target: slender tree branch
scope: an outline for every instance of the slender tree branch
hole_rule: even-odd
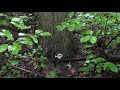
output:
[[[114,39],[120,35],[120,33],[118,34],[110,40],[106,46],[107,47]]]
[[[18,67],[13,65],[10,65],[13,67],[22,71],[24,71],[28,73],[32,73],[32,74],[34,73],[30,71],[23,68]]]

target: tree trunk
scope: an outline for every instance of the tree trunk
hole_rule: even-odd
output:
[[[63,59],[70,58],[74,57],[75,54],[74,53],[75,47],[73,46],[75,46],[73,42],[73,34],[67,30],[62,31],[62,32],[57,30],[56,27],[59,24],[64,21],[68,14],[68,12],[39,12],[39,19],[38,23],[40,28],[42,28],[44,31],[48,31],[53,34],[52,35],[51,37],[46,37],[48,38],[44,37],[40,38],[41,40],[41,44],[43,48],[45,48],[52,59],[56,56],[51,56],[56,54],[59,53],[63,54]]]

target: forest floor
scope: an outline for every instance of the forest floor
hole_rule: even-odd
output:
[[[6,65],[5,61],[7,61],[3,58],[4,59],[0,60],[1,65],[0,70],[0,77],[6,78],[7,76],[7,78],[11,77],[16,78],[43,78],[50,77],[50,74],[48,77],[48,73],[52,71],[53,71],[53,73],[51,77],[60,78],[97,78],[95,77],[94,77],[92,73],[87,73],[89,74],[82,72],[81,72],[78,70],[82,67],[86,67],[88,65],[85,62],[85,60],[81,61],[67,62],[60,62],[56,63],[56,67],[53,62],[50,62],[52,61],[48,59],[43,63],[47,65],[47,67],[43,69],[40,67],[36,65],[35,64],[39,63],[37,59],[35,59],[29,58],[25,60],[20,59],[19,61],[20,61],[18,66],[7,66],[6,69],[3,69],[3,67],[1,67]],[[118,73],[116,74],[112,73],[105,72],[99,76],[96,77],[103,78],[120,78],[120,73]],[[85,57],[86,55],[85,51],[81,50],[81,46],[83,45],[78,42],[79,47],[79,51],[76,56],[76,58],[78,58]]]

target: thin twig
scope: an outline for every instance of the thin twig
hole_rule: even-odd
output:
[[[10,65],[13,67],[26,72],[28,73],[32,73],[32,74],[34,73],[30,71],[23,68],[17,67],[18,66]]]
[[[114,39],[120,35],[120,34],[118,34],[110,40],[106,46],[107,47]]]

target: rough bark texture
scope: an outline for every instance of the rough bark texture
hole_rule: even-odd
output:
[[[44,31],[48,31],[53,34],[51,35],[53,36],[46,38],[47,37],[43,38],[42,37],[41,43],[43,47],[43,48],[47,48],[48,53],[50,53],[50,55],[54,55],[51,53],[61,53],[63,54],[63,58],[69,58],[73,57],[74,53],[74,46],[75,46],[73,42],[73,34],[68,31],[69,30],[65,30],[62,32],[57,30],[56,27],[59,24],[64,21],[68,14],[67,12],[39,12],[39,22],[38,22],[40,26],[38,26],[44,30]]]

